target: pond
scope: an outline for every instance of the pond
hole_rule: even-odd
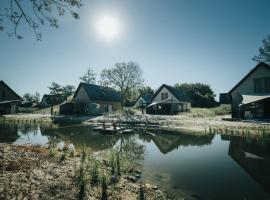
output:
[[[50,124],[45,125],[31,124],[0,124],[0,142],[4,143],[21,144],[32,144],[47,145],[49,141],[56,138],[59,144],[73,144],[76,150],[84,147],[88,147],[94,152],[101,151],[116,145],[121,141],[132,139],[139,145],[144,147],[141,163],[143,170],[142,178],[147,182],[155,184],[171,192],[176,196],[183,194],[188,194],[199,199],[270,199],[270,138],[256,139],[216,135],[212,134],[204,135],[181,133],[175,134],[171,134],[153,131],[149,132],[143,132],[139,131],[131,135],[119,136],[107,136],[93,131],[92,127],[86,126],[65,126],[61,127]]]

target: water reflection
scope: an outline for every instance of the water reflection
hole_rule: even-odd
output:
[[[270,138],[257,140],[249,138],[232,137],[209,134],[210,135],[192,135],[185,133],[175,135],[157,131],[142,131],[132,135],[116,136],[103,135],[93,131],[92,127],[86,126],[58,126],[50,124],[0,124],[0,142],[23,144],[29,143],[34,144],[47,144],[54,139],[58,143],[73,144],[77,150],[83,147],[87,147],[95,151],[105,150],[116,146],[127,153],[127,158],[141,161],[144,169],[143,176],[148,181],[179,194],[184,191],[193,194],[199,194],[202,199],[242,199],[248,197],[252,199],[269,199],[270,171]]]
[[[65,126],[51,129],[51,128],[41,126],[40,128],[41,132],[42,135],[47,136],[56,136],[62,141],[66,144],[73,144],[77,150],[86,147],[90,148],[93,152],[104,150],[108,148],[110,148],[114,146],[120,138],[120,136],[119,135],[111,136],[110,135],[106,136],[102,135],[97,132],[94,132],[92,127],[86,126]]]
[[[153,141],[160,151],[161,153],[166,154],[174,150],[174,149],[178,149],[179,146],[202,146],[211,144],[212,139],[214,138],[214,134],[202,135],[193,135],[181,133],[175,134],[175,135],[167,133],[168,134],[153,133],[153,131],[151,132],[146,132],[146,134],[143,134],[139,137],[145,141]]]
[[[15,124],[1,124],[0,127],[0,142],[11,143],[15,142],[20,136],[18,134],[18,126]]]
[[[234,161],[240,165],[257,183],[269,193],[270,193],[270,139],[258,140],[249,138],[245,139],[237,137],[229,137],[223,136],[222,139],[230,141],[229,149],[228,153]]]

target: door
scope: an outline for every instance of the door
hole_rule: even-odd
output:
[[[109,104],[108,111],[108,112],[112,112],[112,105]]]

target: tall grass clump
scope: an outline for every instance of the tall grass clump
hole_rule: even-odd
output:
[[[57,147],[59,140],[55,137],[48,137],[49,142],[47,143],[49,143],[48,152],[49,157],[55,157],[57,153]]]
[[[91,184],[94,185],[98,184],[99,178],[100,164],[96,158],[94,157],[89,157],[88,160],[89,160],[88,165],[90,180]]]
[[[120,156],[120,152],[118,151],[116,151],[116,173],[117,175],[121,175],[121,165]]]
[[[101,184],[102,194],[101,199],[103,200],[107,200],[108,198],[107,190],[108,188],[108,182],[107,177],[104,171],[103,172],[101,178]]]
[[[79,193],[78,198],[79,200],[83,200],[85,195],[85,189],[87,185],[89,182],[89,176],[87,172],[87,165],[86,161],[87,149],[85,148],[83,148],[81,153],[80,160],[80,165],[78,171],[75,167],[75,178],[77,179],[77,183],[79,187]]]
[[[109,164],[111,168],[111,174],[114,175],[121,175],[121,164],[122,160],[120,158],[120,151],[117,149],[111,149],[109,152]]]
[[[79,168],[77,170],[75,165],[75,177],[77,181],[79,188],[80,191],[79,192],[78,198],[80,199],[84,199],[86,186],[89,184],[90,184],[93,186],[97,185],[101,182],[100,171],[101,166],[99,161],[93,155],[89,154],[89,151],[85,148],[84,147],[81,153],[81,157],[80,160],[81,160]]]
[[[141,200],[145,200],[146,199],[145,194],[145,186],[141,181],[140,183],[140,188],[139,192],[140,190],[139,195],[139,199]]]

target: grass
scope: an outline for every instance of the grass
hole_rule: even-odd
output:
[[[110,115],[125,116],[134,116],[136,113],[136,109],[129,107],[123,107],[125,108],[121,109],[108,113],[110,112],[106,113],[103,114],[106,116]]]
[[[33,111],[33,114],[51,114],[51,107],[46,107],[48,108],[44,108]],[[53,107],[53,113],[55,114],[59,114],[59,111],[60,105],[56,105],[54,106]]]
[[[51,157],[55,157],[57,154],[57,149],[52,147],[50,147],[48,151],[48,156]]]
[[[82,151],[81,156],[81,160],[80,165],[78,169],[77,170],[75,166],[75,177],[77,181],[79,188],[79,192],[78,199],[84,199],[86,186],[87,186],[90,182],[92,186],[96,186],[100,184],[101,182],[102,188],[102,192],[106,186],[106,189],[107,187],[107,177],[104,178],[104,172],[100,177],[101,165],[100,163],[85,147]],[[107,195],[107,189],[106,190],[106,197]]]
[[[219,105],[221,106],[210,108],[192,108],[190,113],[187,114],[190,115],[193,117],[201,117],[205,118],[206,117],[213,117],[219,115],[227,115],[231,113],[231,106],[229,105]]]
[[[101,178],[101,183],[102,195],[101,199],[103,200],[107,200],[108,198],[107,190],[108,188],[108,182],[107,177],[104,171],[103,172]]]
[[[122,159],[120,159],[120,153],[118,149],[110,149],[109,154],[109,164],[111,168],[111,174],[114,175],[120,176],[121,175],[121,171]]]
[[[236,126],[238,127],[232,126],[210,126],[209,128],[209,132],[212,133],[217,133],[221,134],[239,136],[244,137],[261,138],[265,138],[270,136],[270,129],[268,126],[256,127],[246,127]]]

